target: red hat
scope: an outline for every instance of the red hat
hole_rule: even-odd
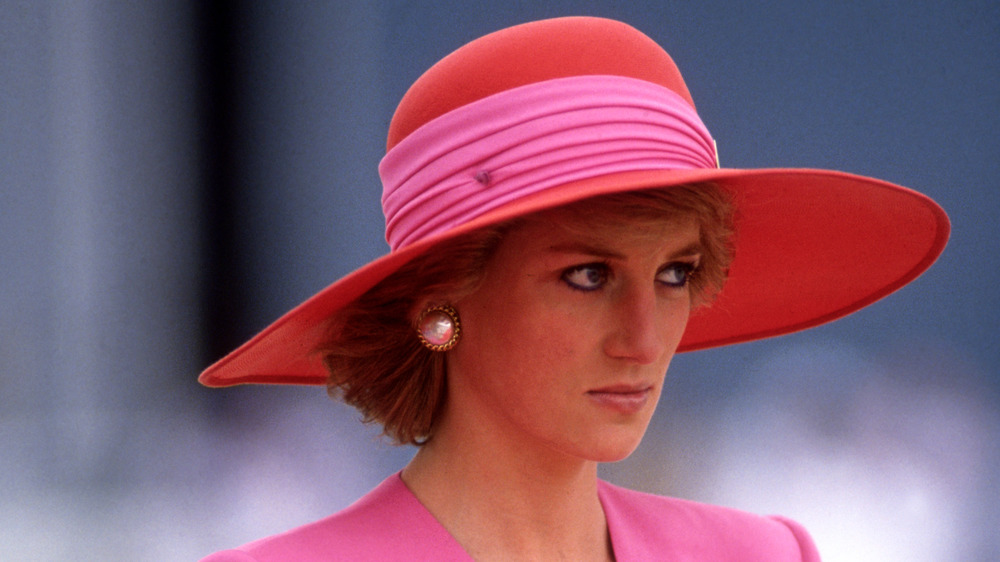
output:
[[[326,320],[412,259],[432,250],[436,244],[472,230],[544,209],[603,194],[710,181],[732,193],[736,206],[736,248],[727,283],[712,305],[692,315],[678,351],[688,351],[786,334],[834,320],[888,295],[925,271],[944,249],[951,227],[943,210],[926,196],[884,181],[833,171],[802,169],[720,169],[715,146],[671,57],[649,38],[624,23],[600,18],[574,17],[532,22],[492,33],[463,46],[431,67],[405,94],[390,124],[386,156],[380,165],[390,253],[340,279],[274,322],[258,335],[204,371],[198,380],[209,387],[247,383],[326,384],[327,373],[314,351],[325,334]]]

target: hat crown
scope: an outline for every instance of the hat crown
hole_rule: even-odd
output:
[[[680,73],[671,57],[649,37],[625,23],[595,17],[565,17],[522,24],[486,35],[459,48],[430,68],[414,83],[401,100],[390,124],[387,141],[388,151],[420,126],[452,110],[488,96],[520,86],[557,78],[588,75],[614,75],[634,78],[658,84],[672,90],[693,106],[693,101]]]

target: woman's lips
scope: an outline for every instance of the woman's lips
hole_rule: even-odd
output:
[[[635,414],[642,410],[649,400],[652,388],[648,386],[638,386],[622,385],[601,388],[588,391],[587,395],[595,402],[600,405],[611,409],[623,414]]]

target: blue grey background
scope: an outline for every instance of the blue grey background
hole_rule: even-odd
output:
[[[984,560],[997,557],[1000,486],[1000,323],[998,317],[1000,174],[1000,5],[994,2],[509,2],[250,2],[229,4],[0,0],[0,372],[0,554],[3,560],[94,559],[187,560],[318,518],[343,507],[404,464],[413,450],[388,446],[350,410],[315,388],[202,389],[194,381],[200,369],[326,284],[385,252],[376,169],[393,109],[409,84],[433,62],[468,40],[509,25],[550,16],[582,14],[620,18],[650,35],[676,59],[726,167],[828,167],[886,179],[927,193],[944,207],[953,221],[952,240],[939,262],[913,284],[851,317],[801,334],[676,357],[659,410],[644,444],[629,460],[602,468],[604,477],[631,487],[796,518],[809,527],[827,560]]]

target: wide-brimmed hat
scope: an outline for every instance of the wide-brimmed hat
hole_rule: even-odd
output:
[[[342,278],[274,322],[249,341],[204,371],[199,380],[210,387],[249,383],[324,384],[328,375],[315,351],[333,315],[401,267],[447,239],[537,211],[599,195],[711,181],[731,193],[736,205],[736,248],[726,284],[714,302],[691,317],[678,351],[689,351],[786,334],[840,318],[891,293],[924,272],[944,249],[951,227],[943,210],[926,196],[891,183],[841,172],[806,169],[729,169],[719,167],[715,143],[698,116],[685,83],[671,57],[651,39],[624,23],[600,18],[574,17],[531,22],[496,32],[469,43],[438,62],[415,82],[398,106],[389,129],[387,153],[380,166],[389,253]]]

